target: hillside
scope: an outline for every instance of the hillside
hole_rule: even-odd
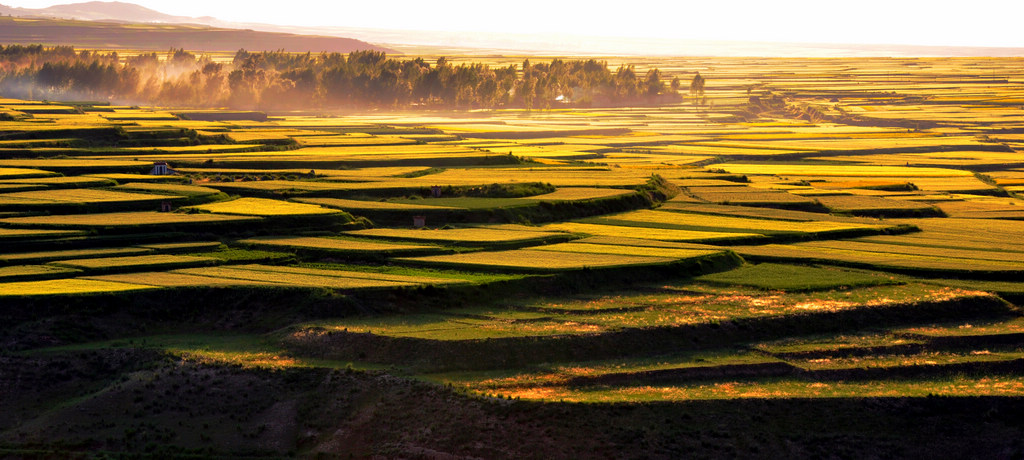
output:
[[[208,20],[214,20],[210,17],[196,18],[169,15],[136,4],[121,2],[111,2],[91,1],[89,2],[55,5],[49,7],[36,9],[12,7],[0,5],[0,13],[7,15],[61,18],[99,21],[152,22],[175,23],[204,23]]]
[[[243,48],[251,51],[280,50],[291,52],[321,51],[345,53],[358,50],[370,50],[397,53],[393,50],[350,38],[263,32],[248,30],[216,28],[195,25],[137,24],[32,18],[0,17],[0,42],[11,44],[23,44],[42,43],[50,45],[73,45],[81,47],[116,49],[165,50],[172,48],[208,51],[235,51]]]

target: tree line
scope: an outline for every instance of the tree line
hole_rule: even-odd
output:
[[[640,76],[632,65],[622,65],[613,71],[605,61],[554,59],[548,62],[523,61],[521,65],[493,66],[480,63],[451,63],[444,56],[431,63],[421,58],[400,59],[373,50],[344,53],[297,54],[280,51],[250,52],[240,49],[229,64],[174,48],[162,56],[156,52],[121,57],[117,52],[77,51],[70,46],[0,45],[0,93],[7,97],[56,100],[111,100],[129,103],[200,107],[227,107],[239,109],[336,109],[369,107],[380,108],[514,108],[539,109],[561,106],[610,106],[666,104],[680,101],[678,78],[666,84],[659,69],[652,69]]]

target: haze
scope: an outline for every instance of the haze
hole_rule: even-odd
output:
[[[1024,35],[1020,34],[1016,23],[1024,11],[1024,1],[979,0],[971,2],[866,0],[854,2],[831,2],[796,0],[770,2],[733,0],[697,2],[679,1],[657,1],[600,4],[590,1],[560,1],[524,0],[500,5],[466,0],[359,2],[326,2],[307,0],[245,2],[244,7],[235,2],[136,0],[132,2],[169,14],[195,17],[210,16],[229,21],[301,26],[326,26],[416,30],[644,38],[805,43],[836,43],[992,47],[1024,47]],[[3,4],[31,8],[42,8],[69,1],[7,1]]]

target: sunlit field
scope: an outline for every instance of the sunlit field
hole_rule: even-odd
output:
[[[364,106],[330,95],[322,107],[291,108],[287,91],[238,108],[228,93],[217,106],[93,101],[0,98],[0,357],[30,358],[89,352],[153,352],[175,364],[281,375],[363,375],[414,383],[481,404],[532,404],[577,408],[764,402],[930,401],[934,398],[1021,398],[1024,386],[1024,189],[1024,60],[1012,58],[663,58],[601,61],[609,68],[630,64],[632,92],[658,82],[658,91],[604,99],[549,93],[483,99],[483,85],[465,90],[463,106],[413,100]],[[527,75],[521,57],[455,56],[447,65],[482,63],[518,79]],[[119,383],[101,383],[67,405],[100,400]],[[371,419],[378,395],[365,396],[350,410]],[[532,57],[529,71],[553,75],[560,64]],[[690,91],[698,70],[707,83]],[[388,57],[410,63],[416,56]]]

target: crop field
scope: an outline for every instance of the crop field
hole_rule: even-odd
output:
[[[63,267],[48,265],[14,265],[8,266],[0,267],[0,280],[7,280],[31,278],[62,276],[79,272],[79,270]]]
[[[97,177],[73,176],[59,176],[57,177],[48,177],[0,180],[0,183],[5,184],[39,185],[54,188],[72,188],[91,187],[110,185],[116,185],[109,179]]]
[[[536,249],[549,251],[577,253],[600,254],[611,254],[637,256],[643,256],[662,257],[684,259],[713,254],[718,251],[711,250],[634,246],[627,245],[595,244],[583,242],[574,242],[549,245],[538,247]]]
[[[146,226],[179,225],[198,225],[214,223],[258,221],[259,217],[212,214],[194,214],[150,212],[127,212],[123,213],[77,214],[40,216],[16,217],[0,219],[0,224],[15,226],[44,227],[123,227]],[[30,230],[4,229],[14,235],[19,234],[14,232],[26,232]]]
[[[280,111],[128,107],[122,102],[0,100],[0,356],[5,363],[51,356],[78,362],[77,353],[154,353],[168,366],[193,366],[206,376],[224,369],[304,382],[304,395],[362,379],[397,388],[416,406],[428,391],[514,414],[522,407],[563,414],[650,412],[660,424],[677,410],[742,413],[744,423],[766,427],[759,406],[801,414],[820,404],[853,414],[873,403],[909,424],[938,404],[983,404],[976,426],[988,429],[1017,412],[992,408],[1024,397],[1024,66],[1019,58],[730,58],[614,57],[640,76],[657,67],[665,83],[680,78],[680,100],[629,105],[551,101],[531,109]],[[0,451],[24,441],[16,433],[70,414],[81,419],[121,390],[183,383],[173,372],[158,379],[145,362],[117,376],[74,387],[74,397],[63,401],[39,389],[19,411],[53,414],[15,427],[0,420]],[[242,445],[275,433],[266,413],[230,420],[196,417],[192,424],[229,427]],[[405,412],[380,393],[352,389],[357,417]],[[305,416],[320,405],[304,399],[270,400],[266,408]],[[521,66],[525,56],[454,56],[450,62]],[[120,411],[159,426],[149,399]],[[704,103],[686,92],[696,70],[707,79]],[[121,428],[94,438],[69,438],[72,446],[123,435]],[[220,456],[198,440],[195,448],[171,454]],[[361,428],[338,432],[329,442],[348,445]],[[704,445],[722,440],[712,427],[699,429]],[[429,450],[395,450],[390,456],[433,456]],[[394,439],[394,445],[420,446],[418,434]],[[452,452],[455,456],[502,457],[497,452]],[[796,456],[863,456],[814,450]],[[253,386],[225,389],[240,401]],[[208,57],[230,67],[233,53]],[[165,394],[200,394],[188,385]],[[140,446],[156,438],[133,430]],[[608,439],[641,436],[632,428]],[[744,457],[744,452],[722,450],[720,457]]]
[[[707,242],[725,242],[729,240],[746,240],[750,238],[763,238],[762,234],[719,231],[688,230],[673,228],[654,228],[641,226],[620,225],[597,223],[564,222],[566,223],[545,224],[542,229],[576,233],[594,236],[615,237],[627,237],[661,241]]]
[[[380,242],[364,240],[332,237],[333,238],[319,237],[294,237],[281,236],[277,237],[262,237],[239,240],[239,243],[263,246],[325,250],[343,253],[360,253],[387,254],[405,252],[427,252],[439,250],[440,246],[416,244],[402,244],[391,242]]]
[[[481,267],[545,271],[576,270],[590,268],[598,268],[655,265],[672,262],[676,259],[667,257],[628,255],[603,252],[599,253],[575,252],[576,247],[569,247],[569,251],[551,249],[547,250],[527,249],[492,252],[475,252],[451,255],[431,256],[398,259],[407,262],[436,265],[448,267],[464,267],[468,268]],[[689,255],[703,255],[704,253],[695,251]]]
[[[62,260],[51,262],[52,265],[86,270],[109,270],[114,269],[137,268],[150,269],[160,267],[208,265],[218,260],[210,257],[198,257],[194,256],[161,254],[163,255],[145,255],[118,257],[99,257],[95,258]]]
[[[827,290],[848,287],[894,284],[899,283],[894,277],[870,272],[862,272],[826,267],[815,267],[766,263],[743,267],[739,269],[721,273],[706,275],[699,278],[701,281],[729,285],[749,286],[769,290],[798,291]]]
[[[295,272],[290,272],[250,265],[246,266],[193,268],[176,270],[171,273],[176,273],[216,278],[236,279],[248,281],[265,282],[293,286],[349,290],[354,289],[407,287],[416,286],[415,282],[337,276],[334,272],[325,270],[306,270]]]
[[[202,287],[244,287],[249,286],[278,287],[287,286],[287,282],[277,282],[270,280],[250,280],[246,279],[195,275],[172,272],[161,272],[137,272],[102,275],[83,276],[82,279],[140,285],[163,288]]]
[[[459,209],[448,206],[421,204],[411,204],[407,202],[374,201],[354,200],[333,198],[296,198],[295,201],[306,203],[315,204],[343,210],[350,210],[354,212],[361,211],[378,211],[382,210],[391,211],[424,211],[444,209]]]
[[[93,294],[152,289],[151,286],[118,282],[73,278],[55,280],[0,283],[0,297],[36,296]]]
[[[442,278],[430,276],[397,274],[351,270],[322,269],[305,267],[292,267],[257,265],[242,265],[234,268],[275,273],[324,276],[343,278],[350,278],[418,284],[438,284],[461,283],[466,281],[458,278]]]
[[[936,210],[929,204],[870,196],[842,195],[835,195],[831,196],[822,196],[815,198],[819,203],[833,211],[839,213],[863,214],[880,213],[891,213],[898,214],[904,212],[932,212]]]
[[[347,233],[354,236],[406,240],[439,242],[453,244],[480,244],[540,242],[551,239],[566,239],[567,235],[554,232],[527,230],[522,231],[490,228],[419,229],[387,229],[381,228],[352,231]]]
[[[659,227],[686,230],[703,230],[725,232],[772,234],[781,233],[824,233],[857,230],[875,230],[882,227],[875,225],[824,221],[814,222],[788,222],[720,216],[712,216],[681,212],[672,212],[641,210],[632,212],[593,219],[593,223],[607,223],[611,224]]]
[[[37,262],[73,258],[83,258],[100,257],[117,256],[141,254],[151,252],[151,249],[146,248],[142,248],[124,247],[126,248],[108,248],[78,249],[55,251],[48,251],[24,253],[8,253],[0,256],[0,261],[7,263]]]
[[[253,216],[289,216],[312,215],[337,214],[338,210],[327,208],[321,206],[301,203],[296,203],[278,200],[255,198],[239,198],[239,199],[197,206],[193,208],[217,214],[229,214]]]
[[[902,253],[868,251],[846,246],[841,245],[830,247],[818,247],[799,244],[732,247],[736,252],[745,257],[761,260],[786,261],[797,261],[801,260],[818,263],[829,263],[865,267],[886,268],[899,272],[915,272],[941,274],[960,274],[974,278],[999,278],[1019,276],[1024,267],[1019,259],[1004,261],[985,259],[969,259],[952,256],[929,256]]]
[[[206,187],[188,185],[153,183],[145,183],[130,182],[114,187],[119,190],[127,190],[138,191],[157,194],[173,194],[179,196],[189,196],[189,197],[214,195],[220,193],[218,190]]]
[[[29,229],[7,228],[0,228],[0,240],[24,239],[35,238],[41,238],[63,236],[67,236],[79,234],[79,232],[68,230],[45,230]]]

